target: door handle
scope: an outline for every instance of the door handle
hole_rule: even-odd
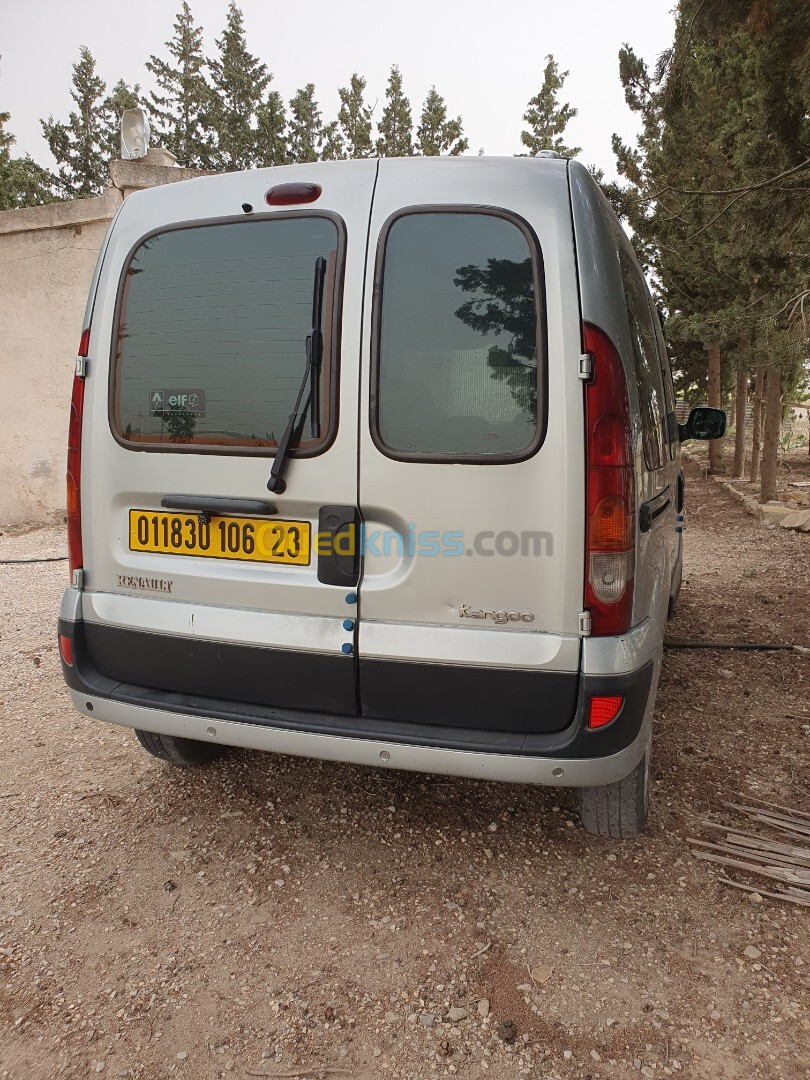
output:
[[[218,515],[236,514],[250,516],[268,516],[277,514],[277,507],[273,504],[266,500],[182,495],[166,495],[161,500],[161,507],[168,509],[183,510],[195,513]]]
[[[359,580],[360,558],[360,516],[357,506],[327,505],[320,508],[316,549],[318,554],[317,571],[318,581],[326,584],[344,586],[355,586]]]
[[[643,504],[640,509],[639,514],[639,527],[641,532],[646,532],[650,530],[654,521],[664,513],[672,502],[670,488],[668,487],[657,495]]]

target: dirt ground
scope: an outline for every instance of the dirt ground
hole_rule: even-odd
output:
[[[98,1075],[147,1079],[276,1076],[379,1078],[627,1078],[671,1075],[716,1080],[810,1077],[810,910],[741,893],[717,882],[717,868],[693,858],[688,841],[705,817],[729,817],[721,802],[738,793],[810,810],[810,662],[802,654],[667,651],[659,693],[650,830],[636,841],[605,841],[587,836],[576,823],[573,793],[379,771],[236,751],[203,770],[177,770],[145,755],[131,733],[73,713],[58,667],[54,621],[66,573],[65,563],[0,566],[0,734],[0,1077],[29,1080]],[[688,489],[685,584],[670,639],[809,642],[810,536],[761,527],[714,484],[693,478]],[[63,553],[59,531],[0,537],[0,560]]]

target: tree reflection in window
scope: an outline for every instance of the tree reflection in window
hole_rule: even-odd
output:
[[[490,345],[487,361],[492,378],[507,384],[518,407],[526,413],[527,422],[533,423],[536,415],[537,381],[536,308],[531,257],[519,262],[508,259],[489,258],[485,266],[468,265],[457,268],[453,284],[464,292],[476,294],[455,311],[455,315],[469,327],[482,335],[500,337],[505,334],[504,345]]]

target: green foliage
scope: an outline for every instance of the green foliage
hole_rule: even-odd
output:
[[[558,97],[569,71],[560,72],[557,64],[552,55],[548,54],[546,58],[543,83],[537,95],[530,100],[523,118],[529,127],[521,132],[521,142],[528,150],[528,156],[533,156],[543,150],[555,151],[565,157],[576,157],[581,151],[580,147],[566,147],[563,137],[569,121],[576,116],[578,110],[567,103],[559,104]]]
[[[322,160],[341,160],[347,157],[346,148],[339,122],[335,120],[325,126],[321,134],[321,149],[320,156]]]
[[[373,155],[373,145],[371,135],[372,125],[371,121],[372,109],[365,104],[364,95],[367,80],[353,72],[348,87],[340,88],[338,92],[341,104],[338,115],[338,122],[346,150],[346,155],[350,158],[365,158]]]
[[[446,103],[433,85],[428,93],[423,106],[420,121],[417,130],[417,153],[426,156],[438,156],[444,154],[454,156],[464,153],[470,144],[463,134],[462,121],[461,116],[448,120]]]
[[[795,46],[801,23],[808,24],[808,16],[786,0],[730,0],[722,5],[706,5],[697,0],[682,0],[677,9],[675,43],[652,72],[628,45],[620,53],[620,75],[628,105],[641,119],[641,133],[633,146],[613,136],[618,171],[626,182],[607,186],[613,205],[631,226],[638,256],[654,280],[659,299],[671,316],[668,329],[680,385],[695,389],[705,385],[705,346],[717,341],[752,371],[757,364],[779,365],[787,388],[800,376],[803,349],[781,334],[773,316],[807,284],[808,219],[806,213],[807,172],[803,164],[809,157],[807,62]]]
[[[222,171],[235,171],[254,167],[264,157],[259,148],[259,112],[262,108],[272,76],[265,65],[248,50],[242,10],[231,0],[222,37],[216,40],[218,55],[208,61],[212,87],[210,123],[216,133],[216,145],[211,156],[213,166]]]
[[[321,113],[315,97],[315,85],[309,82],[305,87],[299,89],[289,103],[289,120],[287,140],[287,154],[290,162],[312,162],[318,160],[322,137],[321,120]]]
[[[386,92],[386,102],[379,125],[379,137],[376,144],[377,154],[382,157],[404,157],[413,155],[413,126],[410,101],[404,94],[402,76],[399,69],[395,64],[391,69]]]
[[[40,166],[28,155],[22,158],[12,158],[11,149],[16,141],[14,135],[5,128],[10,120],[10,112],[0,112],[0,210],[14,209],[26,206],[38,205],[53,201],[54,197],[52,190],[53,179],[48,171]]]
[[[153,54],[146,63],[146,69],[154,76],[159,92],[151,92],[150,119],[153,123],[164,147],[172,152],[182,167],[211,168],[214,139],[208,124],[212,106],[211,89],[206,78],[206,62],[203,50],[202,28],[195,25],[189,4],[184,0],[174,24],[174,36],[164,44],[168,52],[168,59],[162,59]]]
[[[28,206],[40,205],[54,201],[52,186],[53,178],[49,172],[40,166],[28,154],[21,158],[12,158],[7,149],[0,149],[0,210],[16,209]],[[2,126],[2,117],[9,114],[0,114],[0,129]]]
[[[286,134],[287,123],[283,99],[279,91],[271,90],[257,111],[257,164],[263,166],[283,165],[289,162]]]
[[[58,167],[54,185],[63,198],[85,198],[99,195],[107,185],[111,128],[115,122],[109,111],[109,99],[105,99],[106,84],[96,73],[96,63],[89,49],[82,45],[79,60],[73,67],[72,87],[70,93],[76,109],[70,112],[67,123],[56,121],[52,116],[41,122],[45,138]]]

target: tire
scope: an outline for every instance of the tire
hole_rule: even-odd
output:
[[[179,737],[168,736],[136,729],[135,734],[140,745],[150,754],[174,765],[189,766],[206,764],[223,753],[223,747]]]
[[[650,750],[648,746],[641,761],[628,776],[609,785],[579,788],[579,812],[582,823],[586,831],[594,835],[617,838],[632,838],[643,832],[646,824],[649,798],[649,772]]]

